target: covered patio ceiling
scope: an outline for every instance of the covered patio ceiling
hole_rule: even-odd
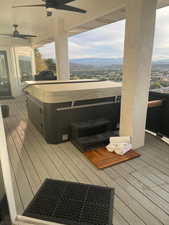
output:
[[[32,38],[31,41],[16,40],[12,40],[12,43],[24,45],[31,45],[35,47],[54,41],[55,31],[55,22],[59,19],[64,20],[64,28],[68,35],[70,36],[96,28],[107,24],[112,23],[125,18],[125,5],[127,0],[88,0],[77,0],[69,4],[69,5],[81,8],[87,10],[87,14],[79,14],[77,13],[59,10],[53,10],[53,16],[49,17],[46,16],[46,10],[43,8],[18,8],[14,9],[11,7],[15,5],[34,4],[40,4],[43,2],[40,0],[2,0],[0,10],[0,33],[8,33],[10,34],[14,31],[12,26],[14,23],[19,25],[19,31],[26,34],[34,34],[38,36],[37,38]],[[169,4],[169,0],[158,0],[158,8],[168,6]],[[11,38],[6,38],[0,37],[0,45],[4,42],[9,42]]]

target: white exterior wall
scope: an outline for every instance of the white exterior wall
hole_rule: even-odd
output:
[[[16,72],[15,63],[15,58],[13,52],[13,48],[9,47],[1,47],[0,45],[0,50],[5,51],[6,51],[8,64],[9,73],[9,77],[11,92],[12,96],[18,96],[19,92],[19,81],[18,76]]]
[[[34,52],[32,48],[30,47],[15,47],[17,48],[13,48],[14,58],[14,62],[15,60],[14,64],[16,68],[16,72],[18,79],[19,86],[18,90],[18,94],[21,95],[22,93],[22,87],[21,76],[19,64],[19,56],[28,56],[32,58],[31,65],[32,63],[32,73],[34,76],[36,72],[35,63]]]
[[[19,67],[18,56],[28,56],[32,57],[32,71],[34,75],[36,71],[35,68],[34,50],[30,47],[10,47],[12,46],[7,47],[3,47],[3,46],[4,45],[0,46],[0,50],[6,51],[7,55],[8,66],[9,72],[9,79],[10,83],[11,93],[13,97],[16,97],[22,94],[22,87],[20,71]]]

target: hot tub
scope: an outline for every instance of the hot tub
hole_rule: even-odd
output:
[[[87,80],[77,80],[73,81],[69,80],[70,81],[60,81],[40,82],[36,81],[32,82],[27,82],[24,90],[26,94],[27,102],[27,106],[29,118],[41,133],[44,137],[48,143],[60,143],[69,140],[70,134],[70,126],[72,122],[79,121],[84,121],[102,118],[108,119],[112,121],[112,129],[114,129],[119,121],[120,109],[120,104],[117,100],[117,96],[121,96],[121,83],[117,83],[109,81]]]

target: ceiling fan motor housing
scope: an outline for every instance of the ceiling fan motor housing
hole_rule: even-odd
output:
[[[47,16],[52,16],[52,13],[53,9],[51,8],[46,8]]]
[[[13,36],[15,37],[19,36],[19,33],[17,29],[18,25],[17,24],[13,24],[14,29]]]

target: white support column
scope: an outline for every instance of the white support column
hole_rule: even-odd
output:
[[[148,98],[150,81],[152,56],[154,36],[155,25],[156,11],[157,0],[127,0],[127,14],[126,27],[125,42],[124,61],[123,80],[122,97],[121,110],[120,133],[121,136],[126,135],[132,137],[133,150],[144,145],[146,116],[147,110]]]
[[[55,45],[56,59],[57,75],[59,80],[63,80],[70,79],[70,69],[69,64],[68,47],[68,35],[66,31],[64,29],[64,21],[60,19],[58,19],[55,23],[54,30],[55,28]]]

